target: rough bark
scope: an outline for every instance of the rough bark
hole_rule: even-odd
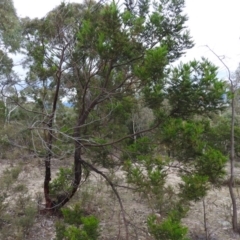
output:
[[[62,71],[58,70],[56,74],[56,78],[57,82],[53,103],[51,115],[50,114],[48,125],[48,130],[47,149],[47,153],[45,161],[45,171],[44,188],[45,206],[45,210],[50,210],[50,211],[54,208],[54,204],[49,194],[50,192],[50,186],[49,186],[51,179],[51,164],[52,152],[53,132],[53,124],[56,112],[57,105],[59,93],[61,77]],[[62,55],[59,69],[61,69],[61,68],[63,61],[63,52]]]

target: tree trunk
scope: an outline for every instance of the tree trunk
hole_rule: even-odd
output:
[[[51,166],[52,150],[53,130],[52,132],[53,118],[53,113],[51,117],[50,115],[50,118],[48,126],[49,127],[47,139],[47,155],[45,161],[45,172],[44,187],[45,205],[45,210],[50,210],[50,212],[53,208],[53,203],[50,197],[49,192],[50,194],[50,189],[49,184],[51,180]]]
[[[49,186],[51,179],[51,164],[52,152],[53,132],[53,122],[55,117],[57,106],[59,92],[60,86],[61,75],[61,71],[59,70],[58,70],[56,74],[56,78],[57,82],[53,103],[52,110],[51,114],[49,118],[48,127],[47,147],[47,152],[45,162],[45,172],[44,187],[45,207],[45,211],[48,210],[46,211],[50,210],[50,211],[54,210],[54,204],[49,195],[50,191],[50,186]],[[61,59],[61,63],[59,68],[60,70],[61,69],[62,61]]]
[[[230,138],[231,143],[230,162],[230,170],[229,189],[230,195],[232,203],[232,223],[233,231],[235,232],[239,232],[238,226],[237,215],[237,210],[236,197],[233,189],[234,185],[234,178],[235,152],[234,130],[235,120],[235,95],[233,89],[232,90],[233,96],[231,104],[232,109],[231,130],[231,140]]]
[[[45,208],[48,210],[52,210],[50,209],[54,206],[52,206],[52,202],[50,197],[49,194],[49,184],[51,180],[51,155],[49,154],[45,160],[45,171],[44,188],[45,204]]]
[[[71,191],[69,194],[67,193],[63,195],[58,196],[57,202],[54,204],[54,208],[57,209],[61,208],[63,206],[73,197],[77,190],[81,181],[82,174],[82,170],[81,151],[81,147],[80,143],[76,141],[75,144],[74,164],[74,179],[72,183],[72,186]]]
[[[81,181],[82,173],[82,165],[83,163],[81,159],[82,150],[82,146],[80,140],[81,133],[80,130],[80,126],[82,125],[82,121],[84,121],[82,117],[84,116],[83,112],[79,111],[79,114],[76,126],[74,132],[75,143],[74,158],[74,168],[73,166],[74,174],[74,179],[72,183],[71,190],[71,192],[61,195],[59,195],[57,201],[54,205],[54,208],[57,209],[61,208],[63,206],[73,197],[77,190]]]

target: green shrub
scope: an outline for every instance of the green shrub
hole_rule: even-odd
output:
[[[21,166],[17,166],[9,169],[4,170],[3,175],[1,177],[2,186],[6,187],[6,189],[9,189],[11,185],[15,183],[17,180],[19,175],[22,170],[22,167]]]
[[[57,221],[55,225],[56,231],[56,236],[55,240],[63,240],[65,235],[66,227],[66,226],[63,221]]]
[[[35,205],[32,201],[31,203],[31,199],[30,195],[20,194],[16,200],[16,203],[12,206],[11,204],[5,205],[6,206],[0,204],[0,239],[27,239],[27,235],[29,231],[33,225],[37,214],[37,210]],[[1,195],[0,196],[0,200],[4,199],[6,197]],[[11,228],[8,227],[11,226]]]
[[[213,184],[218,185],[221,180],[226,176],[225,165],[226,165],[227,157],[223,156],[221,152],[215,149],[209,148],[204,152],[205,153],[197,158],[195,163],[195,167],[199,175],[203,175],[208,176],[208,181],[212,183]]]
[[[73,209],[67,208],[62,208],[61,210],[64,218],[64,222],[68,223],[69,224],[73,224],[78,225],[82,224],[82,219],[83,211],[80,206],[80,204],[76,204]]]
[[[16,185],[13,189],[14,192],[26,192],[27,190],[27,189],[26,185],[19,183],[21,184]]]
[[[5,177],[6,176],[9,175],[12,179],[12,180],[16,181],[19,175],[22,170],[23,169],[19,166],[15,167],[9,170],[10,169],[6,169],[4,172]]]
[[[57,172],[57,176],[50,184],[50,194],[54,197],[56,197],[59,192],[67,192],[71,190],[71,186],[73,174],[72,168],[60,168],[58,174]]]
[[[208,177],[195,174],[196,175],[188,175],[182,176],[182,181],[183,179],[184,184],[179,184],[181,191],[181,192],[180,196],[184,199],[188,201],[197,201],[201,199],[207,194],[207,190],[209,189],[208,181]]]
[[[159,223],[157,220],[156,216],[151,216],[149,217],[147,222],[148,226],[148,229],[151,235],[157,240],[188,240],[188,238],[186,238],[186,235],[188,231],[187,227],[182,226],[180,221],[178,219],[174,219],[174,217],[170,215],[167,219],[166,219]]]
[[[76,204],[73,209],[69,208],[65,208],[61,209],[63,216],[63,221],[58,221],[56,224],[56,240],[80,240],[78,239],[85,240],[95,240],[98,238],[99,234],[98,230],[99,220],[94,216],[83,216],[83,211],[80,206],[79,204]]]
[[[64,239],[69,240],[90,240],[93,238],[88,237],[87,233],[85,231],[74,226],[69,226],[65,232],[64,234],[66,238]]]
[[[147,156],[148,154],[152,153],[154,146],[154,145],[150,139],[148,137],[144,136],[144,137],[139,138],[133,143],[127,146],[126,151],[122,156],[122,159],[125,160],[130,158],[132,160],[140,160],[139,157],[140,156],[143,158]]]
[[[37,209],[34,206],[30,205],[31,206],[26,206],[26,207],[23,212],[23,215],[18,217],[16,220],[16,225],[21,228],[23,233],[27,233],[32,226],[34,222],[37,213]]]
[[[86,232],[88,237],[87,239],[90,240],[94,240],[98,238],[99,234],[98,230],[99,220],[94,216],[89,216],[87,217],[82,217],[82,220],[81,218],[83,225],[83,226],[82,230]]]

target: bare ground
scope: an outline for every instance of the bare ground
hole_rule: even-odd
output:
[[[107,185],[104,179],[95,173],[80,187],[80,189],[72,201],[81,201],[83,207],[100,219],[101,240],[126,239],[126,235],[119,204],[109,185]],[[222,240],[231,240],[240,239],[239,235],[233,233],[231,229],[231,203],[228,188],[223,186],[221,189],[212,189],[205,199],[207,226],[207,231],[209,239]],[[129,239],[135,240],[148,240],[152,239],[148,233],[146,224],[147,216],[153,212],[148,208],[146,201],[138,194],[134,194],[131,189],[123,188],[118,188],[119,194],[121,195],[126,214],[126,218],[128,219]],[[22,182],[27,186],[28,192],[31,196],[32,201],[36,202],[36,207],[41,208],[43,196],[43,185],[44,169],[42,159],[27,157],[22,162],[22,171],[18,178],[18,182]],[[25,239],[28,240],[50,240],[55,238],[55,223],[57,220],[57,216],[48,216],[38,214],[30,231]],[[192,239],[206,239],[204,228],[204,221],[203,202],[193,203],[187,217],[182,222],[189,228],[189,232]],[[17,161],[0,160],[0,176],[5,169],[10,169],[19,164]],[[124,171],[117,168],[113,175],[117,175],[118,185],[126,185]],[[66,161],[60,161],[55,159],[53,162],[53,175],[56,174],[56,171],[60,165],[71,165]],[[169,183],[173,185],[179,183],[179,178],[173,170],[169,175]],[[240,206],[240,194],[236,188],[237,200]],[[240,175],[240,168],[236,168],[236,175]],[[106,169],[102,168],[101,171],[109,174]],[[11,202],[11,199],[6,200]]]

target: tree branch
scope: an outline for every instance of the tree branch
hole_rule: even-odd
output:
[[[96,168],[91,164],[87,162],[82,159],[81,160],[83,163],[84,164],[95,172],[99,174],[108,182],[116,196],[118,200],[121,210],[124,223],[126,232],[126,240],[130,239],[128,237],[129,234],[128,231],[128,223],[126,219],[125,213],[122,201],[120,196],[117,190],[111,180],[102,172]]]

